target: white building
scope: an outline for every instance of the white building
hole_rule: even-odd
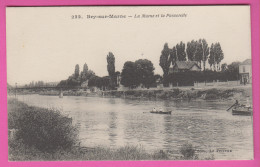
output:
[[[239,66],[239,71],[240,83],[243,84],[252,83],[252,68],[251,59],[246,59],[246,60],[242,62]]]

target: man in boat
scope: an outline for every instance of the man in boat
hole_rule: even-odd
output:
[[[157,111],[155,107],[154,107],[152,111],[155,112]]]
[[[238,100],[236,100],[235,104],[234,104],[228,109],[227,110],[227,111],[234,107],[239,106],[241,105],[238,103]]]

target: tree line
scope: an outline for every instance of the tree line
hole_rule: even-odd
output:
[[[74,73],[65,80],[60,81],[60,83],[56,86],[60,87],[71,88],[79,87],[86,82],[88,82],[86,84],[91,87],[97,87],[101,89],[113,89],[117,86],[116,83],[116,77],[119,73],[120,72],[115,72],[115,58],[112,52],[109,52],[107,56],[107,69],[109,76],[100,77],[95,74],[92,70],[88,69],[88,65],[86,63],[83,65],[83,69],[81,72],[80,69],[79,64],[76,64],[74,71]]]
[[[129,61],[125,62],[121,73],[115,70],[115,57],[112,52],[109,52],[106,58],[107,62],[107,68],[108,76],[101,77],[96,75],[92,70],[89,70],[87,64],[85,63],[81,72],[78,63],[75,67],[74,73],[65,80],[60,81],[60,83],[56,86],[61,87],[74,88],[79,87],[87,81],[88,87],[97,87],[103,90],[109,89],[112,90],[117,88],[121,84],[126,87],[133,88],[137,87],[142,84],[145,87],[150,87],[155,85],[155,81],[161,76],[157,75],[154,75],[154,68],[153,64],[150,60],[144,59],[140,59],[134,62]]]
[[[86,63],[85,63],[81,72],[78,63],[75,67],[74,73],[65,80],[63,80],[57,85],[64,87],[74,87],[81,86],[84,82],[88,81],[88,87],[97,87],[103,90],[109,89],[112,90],[117,88],[120,84],[126,87],[133,88],[140,86],[148,88],[151,87],[155,87],[157,81],[161,82],[162,81],[166,83],[178,83],[185,85],[193,83],[194,81],[227,80],[237,80],[239,71],[238,70],[240,62],[234,62],[228,65],[226,63],[220,64],[224,57],[223,51],[219,42],[213,43],[209,48],[207,41],[203,39],[188,41],[187,45],[181,41],[181,42],[171,48],[165,43],[161,52],[159,63],[163,71],[163,76],[156,74],[154,74],[154,65],[149,59],[139,59],[135,61],[126,61],[121,72],[115,70],[115,57],[113,53],[109,52],[106,57],[108,75],[101,77],[96,75],[93,71],[89,69]],[[202,70],[201,72],[189,72],[169,75],[169,67],[177,61],[196,61],[198,65]],[[206,64],[209,63],[210,69],[206,69]],[[214,78],[210,76],[214,74]]]
[[[26,88],[41,87],[51,87],[56,86],[55,83],[47,83],[43,81],[32,81],[28,84],[25,84],[24,87]]]
[[[169,48],[168,43],[165,43],[163,49],[161,53],[159,64],[161,67],[163,71],[163,76],[165,77],[168,75],[169,71],[170,65],[175,63],[177,61],[196,61],[199,67],[204,69],[202,70],[205,71],[206,69],[206,63],[208,62],[210,66],[211,69],[215,71],[220,71],[220,64],[221,62],[224,58],[224,54],[221,47],[220,42],[212,43],[210,49],[207,42],[205,39],[200,39],[198,40],[193,40],[189,42],[187,42],[187,45],[181,41],[181,42],[171,48]]]

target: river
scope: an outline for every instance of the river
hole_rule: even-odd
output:
[[[191,143],[200,153],[200,156],[205,156],[214,155],[214,158],[218,160],[253,159],[253,146],[252,121],[250,116],[234,116],[229,112],[226,111],[234,101],[175,101],[167,100],[162,101],[138,100],[114,98],[88,97],[76,96],[65,96],[61,98],[54,96],[28,95],[19,95],[18,99],[30,105],[48,108],[55,108],[60,110],[62,114],[72,117],[74,124],[79,127],[79,137],[81,141],[81,146],[91,147],[100,146],[115,148],[127,145],[141,146],[147,151],[163,150],[171,151],[175,155],[182,145],[187,142]],[[154,107],[162,107],[166,110],[172,110],[172,115],[162,115],[148,113]]]

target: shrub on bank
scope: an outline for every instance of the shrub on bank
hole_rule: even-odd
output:
[[[72,119],[61,115],[59,111],[47,109],[36,107],[32,107],[13,99],[14,100],[8,100],[8,123],[9,129],[16,129],[15,140],[22,142],[25,146],[33,147],[43,152],[54,152],[59,149],[70,149],[77,141],[78,130],[72,125]]]

